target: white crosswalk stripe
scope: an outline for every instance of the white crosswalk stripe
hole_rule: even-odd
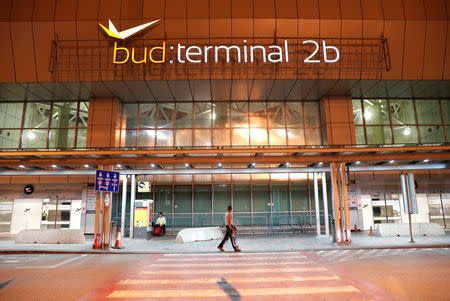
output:
[[[396,256],[407,253],[410,254],[414,254],[415,252],[427,250],[427,249],[414,248],[410,249],[374,249],[352,250],[345,249],[341,250],[319,251],[314,252],[318,255],[324,260],[332,262],[335,261],[341,262],[372,258],[376,257],[391,256]],[[440,250],[443,252],[448,252],[449,248],[443,248],[441,249],[429,249],[432,250]]]

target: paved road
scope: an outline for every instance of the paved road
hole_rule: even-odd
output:
[[[140,300],[334,300],[448,300],[448,288],[450,284],[450,249],[402,249],[330,251],[275,253],[235,253],[142,255],[0,255],[0,300]]]

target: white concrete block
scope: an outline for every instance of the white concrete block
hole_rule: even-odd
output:
[[[26,229],[21,231],[16,235],[15,242],[17,244],[84,244],[85,240],[84,235],[82,231],[78,229]]]
[[[393,223],[388,224],[380,224],[376,226],[375,231],[375,236],[409,236],[410,234],[409,223],[399,223],[397,224]],[[438,236],[445,235],[444,231],[440,225],[435,223],[412,223],[412,230],[413,236],[421,236],[425,235],[430,236]]]
[[[181,243],[210,240],[223,239],[223,234],[219,227],[207,227],[203,228],[186,228],[179,231],[176,238],[175,242]]]

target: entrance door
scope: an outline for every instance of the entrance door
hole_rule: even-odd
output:
[[[11,234],[16,234],[24,229],[40,229],[41,213],[42,203],[42,199],[15,199],[13,207],[13,212],[11,222]]]

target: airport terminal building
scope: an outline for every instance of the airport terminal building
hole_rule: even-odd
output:
[[[366,230],[380,223],[408,223],[401,182],[401,174],[413,174],[417,205],[412,215],[413,222],[436,223],[450,229],[450,4],[444,0],[129,0],[5,0],[0,3],[0,158],[0,232],[14,234],[22,229],[45,228],[84,229],[84,233],[94,233],[101,199],[94,189],[96,169],[120,171],[120,191],[113,194],[109,213],[111,219],[132,235],[142,208],[150,205],[151,212],[164,212],[169,228],[223,225],[227,206],[232,204],[237,225],[252,234],[281,230],[318,231],[328,232],[329,220]]]

